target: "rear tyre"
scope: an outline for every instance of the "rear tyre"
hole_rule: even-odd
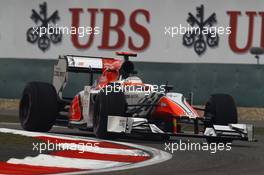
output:
[[[115,138],[119,135],[115,133],[111,133],[107,132],[107,127],[108,117],[109,115],[118,116],[123,116],[125,115],[126,103],[125,97],[123,92],[111,92],[106,95],[104,92],[100,92],[96,98],[95,103],[94,115],[93,122],[93,127],[94,133],[98,138],[107,139],[113,139]]]
[[[235,103],[233,99],[230,95],[224,94],[213,94],[209,100],[206,104],[204,118],[205,116],[205,127],[212,127],[212,125],[225,125],[237,123],[238,119],[237,109]],[[228,143],[226,142],[231,142],[233,141],[229,139],[209,138],[206,140],[210,143],[214,142],[220,143],[218,142]]]
[[[51,129],[55,121],[58,114],[58,111],[57,94],[55,89],[52,84],[40,82],[31,82],[29,83],[28,83],[23,92],[22,98],[20,102],[19,111],[19,117],[22,128],[29,131],[47,132]]]

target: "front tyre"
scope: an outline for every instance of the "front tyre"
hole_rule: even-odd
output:
[[[100,92],[96,98],[95,102],[95,106],[93,122],[93,127],[94,133],[98,138],[107,139],[111,139],[115,138],[118,134],[107,132],[107,127],[108,117],[109,115],[118,116],[123,116],[125,115],[126,103],[125,97],[123,92],[117,92],[119,93],[113,92],[111,92],[107,94],[103,93],[105,92]]]
[[[205,115],[204,113],[205,118],[208,117],[210,118],[212,124],[217,125],[224,125],[233,124],[237,123],[238,119],[238,117],[236,105],[233,98],[230,95],[226,94],[213,94],[209,100],[206,104],[205,109]]]
[[[23,92],[22,98],[20,102],[19,111],[19,117],[22,128],[29,131],[48,132],[52,127],[55,121],[58,114],[58,111],[57,94],[55,89],[52,84],[40,82],[31,82],[29,83],[28,83]]]
[[[205,120],[205,127],[211,127],[214,125],[224,125],[233,124],[237,123],[238,119],[237,109],[234,100],[231,95],[225,94],[213,94],[209,100],[206,104],[205,108],[205,112],[204,116]],[[227,138],[209,137],[211,138],[207,138],[207,142],[210,143],[228,143],[232,142],[232,139]]]

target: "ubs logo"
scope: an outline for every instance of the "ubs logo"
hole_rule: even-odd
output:
[[[217,31],[216,33],[216,28],[212,28],[217,22],[215,13],[211,14],[208,18],[205,18],[204,11],[204,6],[202,5],[196,8],[197,13],[196,14],[196,15],[191,14],[193,13],[188,13],[188,16],[187,21],[191,27],[191,29],[187,30],[185,34],[183,36],[183,45],[187,47],[193,47],[195,52],[199,55],[202,55],[206,50],[208,45],[211,48],[218,46],[219,41],[219,37]]]
[[[61,32],[58,32],[56,27],[54,28],[48,28],[48,25],[56,25],[56,22],[60,19],[58,11],[58,9],[49,16],[48,15],[47,4],[45,1],[44,3],[39,5],[39,9],[40,7],[39,13],[32,9],[32,13],[31,18],[34,22],[36,26],[32,27],[30,27],[27,31],[26,35],[27,37],[27,41],[32,44],[38,43],[38,48],[42,50],[43,52],[50,48],[51,43],[56,44],[62,41],[62,36]],[[41,31],[39,30],[45,30],[44,34],[40,35]],[[53,31],[46,31],[48,30],[55,30]]]

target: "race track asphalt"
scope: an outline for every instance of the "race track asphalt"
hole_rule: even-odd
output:
[[[108,175],[108,174],[121,175],[135,174],[150,175],[154,175],[169,174],[167,175],[178,174],[198,175],[213,174],[219,175],[226,174],[235,174],[239,175],[244,174],[264,174],[264,137],[263,133],[256,135],[258,142],[245,142],[237,141],[233,142],[232,146],[230,151],[218,151],[215,153],[210,153],[210,151],[199,151],[191,150],[185,151],[175,150],[172,155],[172,159],[162,163],[141,168],[132,169],[112,172],[104,173],[98,173]],[[162,150],[165,150],[165,141],[151,140],[146,140],[146,138],[123,138],[118,140],[118,141],[138,144],[148,146]],[[55,127],[49,132],[55,133],[76,135],[94,137],[94,134],[84,131],[82,131],[60,127]],[[202,144],[206,140],[199,139],[181,138],[177,138],[170,142],[179,144],[179,142],[190,143],[198,143]],[[15,129],[22,129],[18,123],[6,123],[0,122],[0,127]]]

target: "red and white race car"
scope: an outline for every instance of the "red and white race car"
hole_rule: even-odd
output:
[[[41,82],[31,82],[25,87],[21,101],[19,114],[22,127],[26,130],[47,132],[51,129],[53,125],[61,125],[84,130],[92,130],[97,137],[108,139],[128,134],[139,134],[143,135],[147,134],[165,136],[181,136],[206,138],[208,141],[223,142],[235,140],[241,140],[254,141],[253,126],[248,124],[237,124],[237,110],[233,99],[230,95],[222,94],[215,94],[211,96],[204,109],[197,108],[193,107],[181,93],[171,92],[172,87],[168,85],[160,85],[158,89],[155,85],[143,83],[141,79],[136,76],[134,65],[128,58],[137,56],[135,54],[121,52],[117,53],[124,59],[68,55],[59,57],[57,65],[54,66],[53,82],[52,84]],[[67,84],[69,77],[69,72],[80,72],[89,74],[88,78],[90,83],[81,91],[72,98],[68,98],[64,97],[63,92]],[[186,125],[191,125],[193,130],[184,131]],[[204,110],[204,115],[200,116],[196,110]]]

